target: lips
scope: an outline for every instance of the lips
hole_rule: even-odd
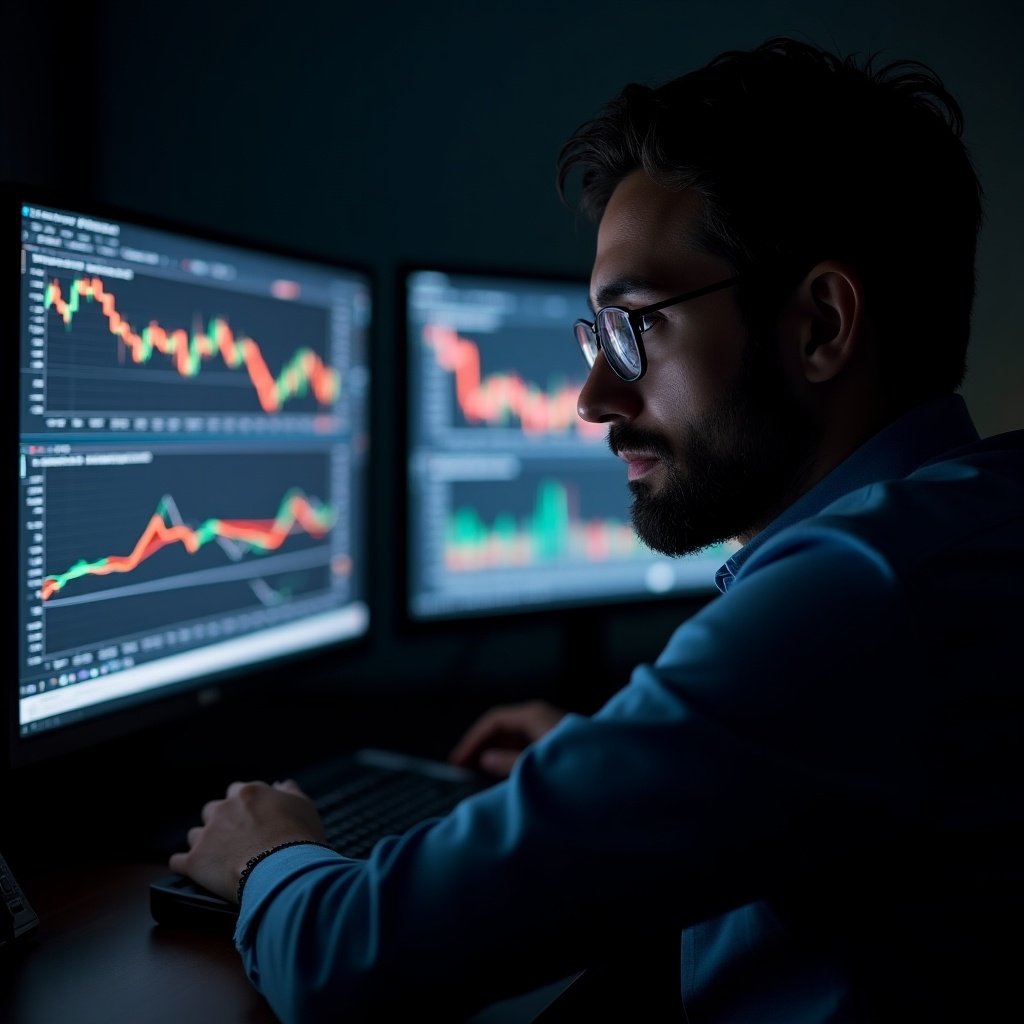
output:
[[[659,459],[647,453],[623,451],[619,451],[618,456],[627,462],[627,478],[629,482],[639,481],[653,470],[659,463]]]

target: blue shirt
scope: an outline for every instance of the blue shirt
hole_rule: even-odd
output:
[[[465,801],[451,815],[380,843],[365,862],[312,846],[284,849],[257,865],[246,886],[235,938],[248,975],[284,1022],[402,1018],[403,1012],[454,1021],[485,1004],[630,954],[667,934],[683,940],[669,980],[691,1023],[983,1020],[1018,976],[1022,901],[1020,632],[1024,625],[1024,431],[980,441],[961,398],[953,396],[916,409],[878,433],[729,560],[719,573],[720,595],[679,627],[655,663],[637,666],[628,684],[592,717],[571,714],[520,758],[509,780]]]

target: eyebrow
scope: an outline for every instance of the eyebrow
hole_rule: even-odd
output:
[[[645,278],[623,276],[612,280],[603,285],[588,304],[592,312],[596,315],[597,310],[606,306],[611,305],[628,297],[640,294],[648,296],[658,293],[662,290],[662,286],[653,280]]]

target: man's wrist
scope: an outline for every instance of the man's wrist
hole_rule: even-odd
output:
[[[256,866],[269,856],[281,850],[300,845],[312,845],[329,849],[333,849],[328,844],[310,839],[298,839],[281,843],[268,848],[249,858],[242,870],[239,877],[236,893],[236,902],[240,905],[244,888],[249,877]]]

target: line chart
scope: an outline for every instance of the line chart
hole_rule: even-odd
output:
[[[336,516],[332,507],[307,496],[299,488],[292,488],[283,497],[275,516],[269,519],[238,519],[208,518],[193,529],[182,520],[172,496],[161,497],[156,509],[128,554],[103,556],[95,559],[79,559],[64,571],[47,575],[43,580],[40,595],[44,603],[73,581],[86,576],[104,576],[117,573],[129,573],[168,545],[179,544],[189,554],[194,554],[213,540],[240,546],[244,552],[264,553],[278,549],[293,532],[302,531],[317,539],[323,538],[333,526]],[[237,547],[229,556],[236,560],[239,554]]]

